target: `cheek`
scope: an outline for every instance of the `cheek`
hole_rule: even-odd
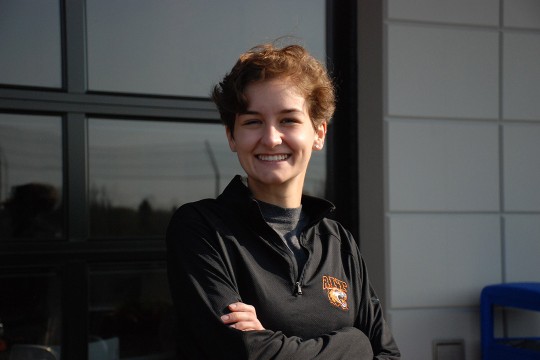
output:
[[[313,133],[305,133],[295,137],[294,141],[297,147],[305,148],[307,152],[308,150],[310,153],[315,143],[316,137]]]
[[[247,149],[251,148],[257,145],[260,142],[262,134],[258,131],[250,130],[245,130],[243,131],[238,131],[238,136],[235,138],[236,140],[237,147],[241,147]]]

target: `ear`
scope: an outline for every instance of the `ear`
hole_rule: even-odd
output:
[[[328,122],[324,121],[315,129],[315,137],[313,147],[314,150],[322,150],[322,149],[324,145],[325,138],[327,131],[327,123]]]
[[[226,127],[226,135],[228,140],[229,146],[232,152],[236,152],[236,144],[233,136],[231,131],[229,127]]]

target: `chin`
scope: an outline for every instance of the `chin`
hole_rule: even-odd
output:
[[[252,175],[248,175],[248,177],[257,182],[267,185],[279,185],[284,183],[291,179],[287,177],[277,174],[256,174]]]
[[[254,180],[262,184],[273,186],[283,185],[289,183],[295,183],[300,177],[290,174],[256,174],[256,176],[249,176]]]
[[[279,185],[283,184],[288,181],[287,180],[279,177],[257,177],[258,182],[268,185]]]

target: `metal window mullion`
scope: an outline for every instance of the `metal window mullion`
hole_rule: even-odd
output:
[[[64,66],[64,86],[68,93],[86,93],[87,87],[87,68],[86,45],[86,0],[64,0]]]
[[[81,113],[68,113],[65,120],[64,135],[65,133],[65,146],[68,150],[64,152],[66,168],[65,171],[65,181],[67,190],[68,237],[70,241],[86,241],[89,236],[89,214],[88,185],[88,148],[87,119],[85,114]]]
[[[70,241],[85,241],[89,236],[88,201],[88,169],[87,122],[86,115],[81,109],[75,112],[76,108],[72,108],[67,111],[64,126],[64,137],[65,183],[67,190],[67,201],[68,237]],[[85,20],[86,0],[63,0],[64,38],[64,83],[65,91],[64,96],[68,97],[72,94],[86,94],[86,31]]]
[[[88,169],[88,136],[87,115],[80,109],[69,109],[65,114],[63,131],[64,139],[64,175],[67,198],[66,202],[67,234],[69,243],[80,243],[86,241],[89,236]],[[82,259],[75,259],[65,264],[65,271],[63,279],[63,306],[65,310],[63,318],[63,325],[64,329],[62,359],[73,359],[88,360],[88,292],[87,261]],[[73,94],[85,94],[87,90],[86,27],[85,13],[86,9],[86,0],[63,0],[63,35],[63,75],[64,95],[69,96]]]
[[[64,127],[64,138],[65,182],[67,190],[68,237],[70,241],[85,241],[88,237],[88,202],[87,198],[88,190],[88,170],[87,121],[85,111],[74,107],[67,109]],[[86,22],[85,18],[86,0],[63,0],[64,42],[63,46],[64,52],[64,92],[62,97],[68,98],[75,94],[86,94],[86,74]]]

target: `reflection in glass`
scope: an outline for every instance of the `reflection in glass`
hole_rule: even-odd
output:
[[[173,211],[179,204],[207,197],[214,197],[226,184],[229,178],[240,171],[234,156],[228,148],[223,127],[219,125],[137,121],[122,121],[90,119],[89,126],[89,159],[91,222],[91,236],[163,236],[166,226]],[[215,168],[212,164],[212,155],[218,160]]]
[[[61,121],[60,117],[8,114],[0,114],[0,241],[17,238],[58,238],[62,236],[62,166]]]
[[[86,0],[89,90],[97,91],[139,93],[184,96],[208,97],[211,87],[218,82],[227,70],[231,68],[240,53],[257,44],[289,36],[289,41],[305,45],[320,61],[325,61],[325,0],[249,0],[221,1],[208,0],[186,1],[163,1],[131,0],[128,7],[124,1],[97,0]]]
[[[0,0],[0,84],[6,84],[60,88],[62,85],[62,63],[60,1],[56,0],[43,1],[27,0]]]
[[[173,359],[175,344],[173,339],[174,331],[174,317],[168,287],[166,272],[164,266],[138,264],[129,268],[102,268],[94,269],[90,274],[90,286],[89,331],[91,343],[89,353],[94,352],[95,359]],[[98,351],[102,352],[100,357],[95,357]]]
[[[58,276],[48,269],[36,269],[35,271],[26,273],[12,273],[6,276],[0,276],[0,360],[4,360],[16,358],[15,353],[19,354],[31,352],[51,353],[59,354],[61,341],[61,318],[62,312],[60,300],[60,282]],[[47,359],[44,354],[42,358]]]
[[[181,204],[205,198],[215,198],[236,174],[244,174],[238,162],[236,155],[230,151],[223,126],[219,124],[209,124],[90,119],[89,124],[89,159],[91,222],[91,234],[95,237],[163,236],[172,212]],[[325,161],[324,152],[316,152],[313,156],[306,182],[305,192],[317,196],[324,196],[325,178]]]

